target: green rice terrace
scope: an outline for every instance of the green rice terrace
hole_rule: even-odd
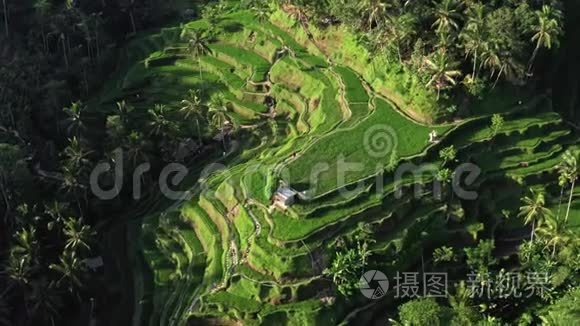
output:
[[[188,51],[187,36],[210,27],[205,19],[138,35],[125,47],[121,68],[92,102],[113,110],[116,101],[125,100],[134,107],[136,116],[157,104],[178,108],[189,89],[201,89],[204,101],[222,94],[232,132],[221,131],[224,149],[197,159],[182,187],[190,192],[181,200],[153,199],[131,218],[126,247],[133,299],[133,325],[239,325],[294,325],[361,324],[375,319],[380,305],[356,293],[348,300],[338,294],[333,280],[326,272],[342,242],[364,232],[371,238],[370,252],[381,257],[375,266],[392,277],[395,272],[421,269],[422,247],[436,248],[451,241],[458,247],[471,246],[478,235],[523,228],[523,222],[502,222],[490,205],[517,212],[522,184],[559,189],[555,173],[564,151],[578,149],[573,131],[552,108],[551,100],[539,94],[520,103],[507,101],[500,108],[504,122],[496,129],[491,128],[492,114],[438,124],[419,122],[398,105],[379,77],[366,74],[347,57],[328,56],[329,51],[308,38],[302,27],[284,23],[284,14],[278,11],[267,21],[258,21],[250,11],[239,11],[218,18],[219,31],[205,54],[193,59]],[[428,164],[438,171],[458,163],[475,163],[482,171],[472,189],[487,185],[486,191],[460,209],[459,200],[434,198],[431,185],[438,176],[406,174],[402,180],[395,179],[395,167],[405,163]],[[273,207],[272,199],[280,185],[294,189],[302,196],[286,209]],[[439,151],[452,146],[458,151],[452,163],[440,157]],[[579,205],[573,205],[569,224],[577,229],[580,225]],[[461,220],[458,210],[479,211],[479,219]],[[507,259],[515,253],[507,243],[499,256]],[[222,167],[211,173],[201,171],[212,163]],[[424,185],[421,197],[412,196],[416,185]],[[347,163],[357,166],[342,174]],[[431,132],[436,131],[437,141],[429,141]],[[192,122],[192,135],[198,132]],[[402,196],[394,196],[402,188]]]

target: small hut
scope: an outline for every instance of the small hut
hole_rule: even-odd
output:
[[[286,209],[293,204],[294,204],[296,197],[298,193],[293,189],[289,187],[280,187],[275,193],[273,196],[273,205],[285,210]]]

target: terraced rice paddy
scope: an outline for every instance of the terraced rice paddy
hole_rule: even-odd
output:
[[[212,54],[194,61],[185,50],[181,27],[137,37],[127,48],[127,68],[119,72],[103,94],[114,94],[99,99],[103,107],[112,106],[115,100],[128,99],[138,109],[145,109],[159,102],[176,108],[189,88],[202,87],[209,92],[223,92],[231,108],[235,126],[253,126],[239,141],[239,149],[215,160],[228,166],[201,181],[203,191],[193,191],[193,196],[167,210],[150,209],[133,228],[130,248],[135,256],[134,279],[142,282],[135,296],[136,320],[143,325],[184,324],[206,318],[218,319],[225,324],[241,321],[246,325],[304,325],[319,321],[339,323],[355,308],[342,301],[330,306],[327,299],[332,293],[332,282],[321,275],[334,251],[336,237],[354,232],[360,222],[369,223],[377,233],[373,251],[395,255],[387,267],[410,265],[417,262],[416,248],[429,239],[434,242],[449,235],[444,227],[443,202],[419,199],[424,209],[414,209],[419,203],[407,193],[403,199],[394,199],[395,185],[389,163],[428,162],[440,167],[437,151],[451,144],[459,149],[458,160],[476,162],[483,170],[483,179],[502,173],[528,179],[552,171],[555,165],[553,159],[565,151],[568,132],[557,114],[547,111],[544,101],[530,102],[528,110],[538,112],[534,118],[521,118],[516,113],[509,115],[497,138],[492,140],[488,116],[460,123],[444,125],[423,125],[405,116],[382,94],[376,92],[348,67],[335,65],[320,54],[307,51],[309,44],[301,44],[287,31],[270,23],[257,24],[249,12],[242,12],[224,17],[219,24],[223,29],[216,42],[211,44]],[[270,198],[281,181],[307,192],[309,199],[300,201],[286,211],[270,209]],[[430,184],[435,177],[427,176],[419,180],[407,176],[399,185],[408,188],[417,183]],[[356,168],[341,177],[340,162],[357,163]],[[189,30],[207,28],[207,22],[200,20],[182,27]],[[267,95],[275,98],[277,105],[270,113],[263,102]],[[441,142],[430,144],[428,134],[436,130]],[[493,157],[484,153],[490,146],[502,147]],[[375,126],[385,127],[374,131],[387,140],[372,140]],[[358,182],[360,187],[346,191],[344,187]]]

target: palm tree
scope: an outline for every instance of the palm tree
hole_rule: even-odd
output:
[[[136,25],[134,13],[135,5],[135,0],[130,0],[129,3],[124,3],[123,8],[122,6],[122,11],[127,12],[128,12],[129,17],[131,26],[132,28],[132,33],[135,34],[136,34],[137,30],[136,29]]]
[[[86,267],[80,259],[80,258],[75,255],[67,250],[66,250],[60,255],[58,263],[49,265],[50,269],[56,272],[61,276],[56,282],[56,286],[63,286],[72,294],[76,294],[78,289],[82,288],[83,284],[81,280],[82,274],[86,271]]]
[[[83,213],[81,197],[84,197],[86,202],[86,187],[81,181],[81,171],[79,167],[71,166],[66,164],[62,168],[62,183],[60,187],[62,189],[68,194],[72,194],[74,197],[81,215],[82,217]]]
[[[548,215],[545,221],[545,226],[539,227],[537,231],[538,235],[545,239],[546,245],[547,246],[552,248],[552,257],[554,257],[557,248],[565,245],[569,242],[571,238],[569,233],[566,229],[566,224],[562,222],[559,218],[554,216]]]
[[[408,47],[411,39],[416,32],[415,26],[417,22],[417,20],[415,16],[411,14],[402,14],[404,15],[389,16],[389,22],[387,27],[389,34],[396,46],[399,62],[402,63],[401,47],[409,48]]]
[[[38,245],[36,237],[36,229],[30,225],[29,227],[18,230],[14,237],[14,243],[10,251],[6,268],[8,276],[13,280],[21,284],[28,284],[30,280],[30,277],[37,263],[37,257]]]
[[[263,23],[267,21],[268,21],[272,11],[270,7],[265,0],[264,2],[261,1],[257,1],[251,8],[258,22]]]
[[[201,58],[202,56],[211,54],[212,52],[208,45],[209,43],[209,38],[200,31],[196,31],[192,33],[184,31],[182,34],[182,38],[187,37],[188,39],[188,51],[192,58],[198,60],[200,78],[203,79],[202,73]]]
[[[51,217],[51,221],[48,223],[47,227],[49,231],[53,230],[55,225],[60,225],[63,221],[63,215],[65,210],[67,209],[68,205],[67,203],[63,203],[55,200],[50,204],[46,204],[44,209],[45,213]]]
[[[160,104],[156,104],[154,109],[151,109],[148,111],[151,118],[149,124],[151,128],[150,135],[160,136],[169,132],[174,129],[174,125],[171,121],[167,119],[167,106]]]
[[[13,281],[19,284],[29,284],[31,280],[31,275],[33,271],[33,264],[31,258],[26,256],[11,255],[8,257],[8,261],[5,267],[7,276]]]
[[[36,237],[36,229],[30,225],[28,228],[23,228],[16,232],[14,239],[14,243],[11,248],[10,255],[21,257],[27,257],[32,261],[36,260],[36,254],[38,249],[38,245]]]
[[[132,163],[132,167],[135,168],[138,162],[148,161],[148,156],[146,153],[145,149],[148,145],[142,133],[138,132],[132,132],[126,137],[125,142],[125,147],[128,152],[128,157]]]
[[[4,20],[5,30],[5,34],[8,39],[9,36],[9,21],[7,4],[6,0],[3,0],[3,8]]]
[[[509,51],[501,50],[499,45],[492,40],[491,42],[486,42],[482,43],[482,59],[481,63],[489,69],[490,69],[490,77],[496,75],[494,84],[491,88],[495,88],[501,76],[505,75],[509,78],[515,79],[520,78],[525,69]]]
[[[364,0],[359,2],[358,8],[362,18],[364,18],[367,29],[370,30],[382,26],[385,21],[387,17],[387,13],[390,8],[389,4],[383,0]]]
[[[71,251],[73,255],[75,255],[83,250],[90,251],[91,248],[90,245],[93,239],[96,234],[89,225],[84,225],[80,219],[69,217],[64,223],[64,233],[66,237],[65,249]]]
[[[580,161],[580,151],[575,151],[567,150],[563,155],[561,164],[559,169],[563,179],[567,180],[568,183],[570,183],[570,191],[565,218],[565,222],[569,221],[568,220],[571,205],[574,192],[575,185],[575,181],[579,178],[580,171],[578,168],[578,161]]]
[[[548,5],[544,5],[541,11],[536,12],[536,16],[537,20],[533,26],[535,33],[532,37],[532,41],[536,42],[536,45],[529,63],[528,73],[531,72],[532,66],[540,48],[543,47],[549,49],[554,45],[558,46],[559,43],[558,38],[563,32],[562,28],[560,25],[562,14],[559,10]]]
[[[477,75],[477,69],[479,57],[478,56],[481,52],[486,37],[485,24],[486,5],[481,3],[473,3],[468,6],[466,14],[467,16],[467,21],[464,28],[461,32],[460,39],[462,42],[462,46],[465,51],[466,56],[471,56],[473,63],[472,79],[475,79]]]
[[[214,126],[219,129],[229,122],[228,110],[224,96],[220,93],[211,97],[210,101],[208,104],[208,112],[210,116],[211,121]]]
[[[48,16],[51,9],[51,3],[47,0],[36,0],[33,6],[37,13],[38,17],[41,27],[41,35],[43,43],[43,51],[46,53],[48,50],[48,44],[47,37],[45,29],[46,19]]]
[[[202,116],[202,110],[204,107],[199,95],[199,90],[189,90],[188,97],[181,102],[183,106],[180,111],[184,116],[185,120],[187,120],[192,116],[194,117],[196,124],[198,136],[198,140],[201,145],[201,132],[199,122],[199,120]]]
[[[480,58],[479,55],[481,54],[484,41],[483,36],[481,31],[477,29],[466,28],[461,32],[460,37],[461,45],[465,52],[465,56],[470,56],[473,62],[472,79],[474,80],[477,76],[477,69]]]
[[[134,109],[134,107],[129,104],[124,100],[123,101],[117,102],[116,105],[117,111],[118,113],[123,126],[125,129],[128,125],[129,121],[129,115]]]
[[[83,122],[83,118],[82,113],[85,108],[85,106],[79,101],[72,103],[70,107],[65,107],[63,110],[68,116],[67,120],[69,124],[67,131],[70,135],[72,134],[78,137],[80,137],[82,130],[83,132],[86,128]]]
[[[210,120],[213,126],[221,132],[222,139],[224,150],[227,148],[225,141],[226,128],[230,125],[228,110],[223,94],[219,93],[211,97],[210,101],[208,105],[208,113],[210,116]]]
[[[456,69],[459,64],[454,61],[450,61],[449,57],[445,51],[439,50],[429,58],[425,58],[425,62],[432,76],[426,86],[432,86],[436,88],[438,96],[436,97],[439,99],[441,90],[457,84],[456,79],[461,76],[461,70]]]
[[[451,32],[451,31],[459,29],[459,21],[463,18],[460,9],[460,3],[456,0],[443,0],[442,2],[438,3],[435,9],[435,13],[436,20],[431,27],[435,27],[438,32],[445,31]]]
[[[69,144],[63,151],[66,158],[65,164],[75,170],[82,170],[85,166],[88,161],[86,157],[91,153],[85,150],[84,147],[78,139],[77,137],[73,137],[69,142]]]
[[[439,157],[444,160],[443,165],[445,165],[450,162],[453,162],[456,158],[457,154],[457,150],[455,149],[454,145],[450,145],[450,146],[444,148],[439,151]]]
[[[551,216],[551,211],[545,207],[545,196],[543,191],[530,189],[531,197],[525,196],[522,200],[524,205],[520,207],[520,211],[518,215],[519,216],[524,218],[524,222],[526,225],[531,223],[532,225],[531,241],[533,241],[535,233],[536,225],[541,226],[547,217]]]

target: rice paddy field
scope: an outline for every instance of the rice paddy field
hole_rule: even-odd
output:
[[[202,20],[137,36],[127,47],[123,65],[96,101],[106,110],[118,100],[127,98],[139,111],[160,103],[177,107],[189,89],[203,87],[210,92],[222,92],[233,110],[234,126],[249,126],[233,151],[215,159],[225,168],[191,184],[191,195],[165,209],[153,204],[144,208],[139,219],[131,222],[127,246],[132,262],[135,325],[239,325],[313,325],[349,323],[358,318],[361,323],[372,308],[364,301],[346,301],[336,296],[333,283],[323,272],[334,253],[337,238],[354,233],[362,222],[371,225],[375,241],[371,250],[386,256],[383,268],[388,271],[416,265],[421,259],[416,249],[423,245],[435,245],[459,232],[469,236],[468,220],[451,232],[445,226],[445,203],[428,196],[434,175],[407,176],[396,184],[392,164],[426,163],[440,169],[443,164],[437,153],[451,144],[458,150],[457,160],[477,164],[483,170],[477,184],[499,179],[540,184],[548,183],[562,153],[575,146],[569,129],[551,109],[549,101],[540,97],[516,107],[505,109],[505,124],[492,136],[489,115],[447,124],[427,124],[418,122],[401,112],[385,93],[373,88],[351,67],[334,62],[301,36],[300,27],[289,28],[269,21],[258,22],[249,11],[226,14],[219,19],[217,38],[210,46],[212,53],[197,60],[188,55],[182,33],[209,28],[208,23]],[[270,208],[272,196],[281,183],[304,192],[305,197],[284,211]],[[417,184],[425,184],[426,195],[419,199],[412,196],[412,188]],[[570,220],[571,225],[580,226],[580,210],[575,205]],[[265,97],[274,97],[276,104],[272,114],[264,104]],[[429,142],[429,133],[437,132],[438,143]],[[395,199],[394,192],[403,188],[403,196]]]

